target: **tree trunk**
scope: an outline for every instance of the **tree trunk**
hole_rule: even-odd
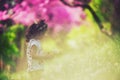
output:
[[[114,3],[114,11],[112,24],[112,28],[113,34],[119,33],[120,35],[120,0],[115,0]]]

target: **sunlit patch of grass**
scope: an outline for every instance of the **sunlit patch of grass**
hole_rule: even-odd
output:
[[[44,69],[40,71],[35,71],[27,73],[26,71],[17,72],[11,75],[12,79],[15,80],[118,80],[120,79],[119,74],[120,76],[120,39],[119,37],[115,37],[115,39],[112,39],[109,37],[100,32],[99,29],[94,28],[96,27],[85,27],[85,25],[80,26],[82,27],[77,27],[71,30],[70,33],[56,37],[57,38],[48,37],[43,40],[43,50],[47,50],[44,52],[49,52],[49,54],[53,54],[50,56],[55,56],[51,58],[46,60],[45,58],[43,62]]]

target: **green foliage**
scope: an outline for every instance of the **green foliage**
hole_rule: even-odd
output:
[[[16,41],[15,41],[17,37],[17,33],[18,31],[22,31],[24,29],[23,26],[15,25],[10,27],[4,32],[4,33],[0,35],[0,50],[1,48],[0,52],[1,54],[0,55],[4,63],[7,64],[13,65],[13,61],[12,60],[14,57],[19,55],[19,50],[16,44]]]
[[[22,34],[24,30],[24,27],[21,25],[14,25],[9,27],[3,32],[5,33],[0,34],[0,61],[4,62],[3,63],[3,66],[1,63],[2,68],[3,67],[0,73],[0,80],[8,80],[7,75],[6,77],[6,73],[3,73],[7,70],[6,69],[5,67],[8,65],[14,67],[15,67],[15,60],[19,55],[19,49],[17,43],[18,45],[17,38],[21,37],[17,34],[21,32]]]
[[[112,18],[113,12],[113,7],[114,9],[113,5],[113,1],[111,0],[92,0],[90,5],[91,5],[93,9],[94,9],[96,13],[102,21],[110,21],[111,16]]]
[[[4,72],[0,72],[0,80],[8,80],[8,79]]]

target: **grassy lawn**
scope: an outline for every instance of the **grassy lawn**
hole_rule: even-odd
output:
[[[44,57],[42,60],[43,69],[38,71],[28,72],[25,71],[27,70],[20,70],[15,73],[10,74],[10,80],[120,80],[120,56],[120,39],[119,37],[115,37],[115,39],[112,39],[102,33],[97,29],[93,27],[84,27],[84,24],[83,26],[79,28],[77,27],[71,30],[67,35],[63,36],[63,35],[56,37],[53,38],[49,37],[46,38],[42,41],[43,45],[43,49],[46,53]],[[19,64],[23,66],[25,65],[23,64]]]

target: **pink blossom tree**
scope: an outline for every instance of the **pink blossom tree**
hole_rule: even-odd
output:
[[[50,28],[51,28],[56,31],[61,29],[63,28],[67,30],[69,30],[72,26],[73,25],[80,24],[83,19],[85,19],[86,16],[84,12],[82,7],[72,8],[63,4],[60,0],[33,0],[35,1],[31,0],[25,0],[19,1],[21,0],[14,0],[16,1],[12,8],[8,8],[9,5],[8,4],[4,4],[4,5],[6,8],[5,10],[1,11],[0,12],[0,20],[4,20],[9,18],[13,20],[16,23],[18,23],[29,26],[30,25],[34,23],[35,22],[37,22],[44,19],[47,23],[49,27]]]

